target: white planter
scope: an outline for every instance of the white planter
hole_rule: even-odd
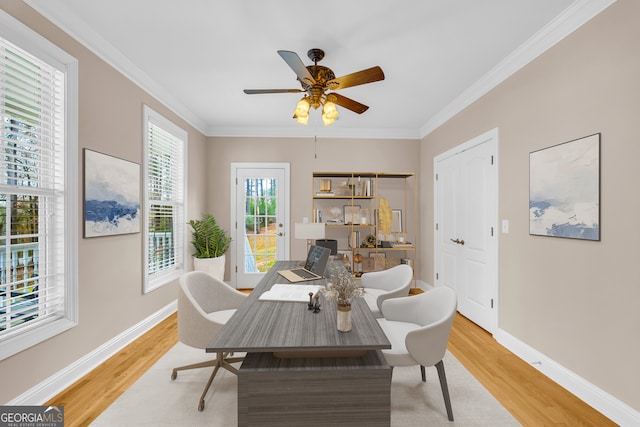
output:
[[[225,254],[215,258],[193,258],[194,264],[194,270],[206,272],[212,275],[221,281],[225,280],[224,279],[225,265]]]

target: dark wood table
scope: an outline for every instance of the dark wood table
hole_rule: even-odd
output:
[[[288,282],[276,271],[299,266],[297,261],[279,261],[274,265],[206,349],[207,352],[248,352],[238,374],[238,426],[341,426],[390,426],[390,400],[391,370],[379,349],[392,347],[363,299],[357,299],[352,304],[352,332],[339,332],[336,325],[336,306],[320,297],[321,311],[313,314],[303,302],[262,301],[258,298],[274,284]],[[324,279],[304,284],[326,284]]]

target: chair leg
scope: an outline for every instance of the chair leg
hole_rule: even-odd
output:
[[[242,357],[228,358],[228,353],[218,352],[217,351],[215,360],[193,364],[176,368],[173,369],[171,377],[172,380],[176,379],[178,371],[192,369],[207,367],[215,367],[204,389],[199,401],[198,407],[198,411],[203,411],[205,404],[205,397],[219,369],[223,368],[236,375],[238,374],[238,370],[230,364],[234,363],[241,362],[245,359]]]
[[[426,382],[426,376],[425,367],[422,365],[420,365],[420,367],[422,379],[423,382]]]
[[[441,387],[444,399],[448,417],[449,421],[454,421],[450,398],[446,378],[445,370],[443,361],[442,360],[435,364],[437,369]]]

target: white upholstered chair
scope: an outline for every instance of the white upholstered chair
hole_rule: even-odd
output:
[[[366,273],[361,276],[361,285],[365,290],[364,299],[371,310],[375,317],[382,317],[381,311],[382,303],[388,299],[408,296],[410,287],[413,279],[413,270],[408,264],[401,264],[386,270]]]
[[[392,348],[382,350],[387,363],[392,366],[403,366],[420,365],[422,377],[422,381],[426,381],[425,367],[436,366],[446,408],[448,419],[453,422],[453,415],[443,362],[450,333],[457,307],[457,297],[452,289],[442,286],[415,296],[386,300],[381,307],[384,318],[377,320],[391,343]]]
[[[198,271],[192,271],[181,276],[180,281],[178,300],[178,337],[181,342],[192,347],[205,349],[247,296],[207,273]],[[214,368],[199,401],[198,410],[202,411],[204,407],[204,399],[210,387],[219,368],[224,368],[237,375],[237,369],[230,364],[242,361],[242,357],[230,358],[226,353],[218,352],[215,359],[199,363],[174,368],[171,377],[173,381],[177,376],[177,372],[183,370],[210,367]]]

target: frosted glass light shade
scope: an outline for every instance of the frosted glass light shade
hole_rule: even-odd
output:
[[[325,237],[325,223],[295,223],[295,239],[306,239],[310,240],[321,239]]]

